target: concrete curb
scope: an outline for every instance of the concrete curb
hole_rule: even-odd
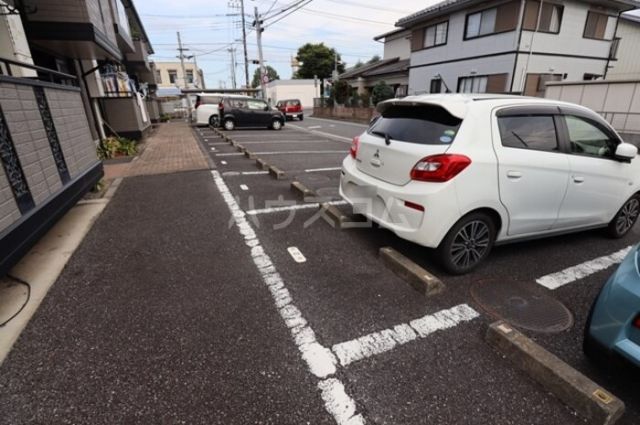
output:
[[[591,424],[608,425],[613,424],[623,415],[625,407],[624,403],[616,397],[518,331],[505,321],[499,321],[490,325],[485,336],[486,341],[514,363],[536,381],[574,410]]]
[[[445,287],[441,280],[409,259],[390,247],[382,247],[379,251],[379,256],[383,263],[393,272],[411,285],[416,290],[426,296],[431,296],[439,293],[443,291]]]
[[[269,169],[269,165],[263,160],[260,158],[256,158],[256,167],[260,169],[261,170],[267,170]]]
[[[285,172],[278,168],[278,167],[272,165],[268,167],[269,174],[273,177],[278,180],[284,179],[285,177]]]
[[[337,207],[328,203],[322,203],[319,208],[323,219],[334,228],[343,229],[345,228],[345,223],[347,225],[348,217],[341,212]]]
[[[306,187],[305,185],[298,181],[293,181],[290,186],[291,190],[303,198],[304,201],[306,202],[308,198],[316,198],[317,194],[312,190]]]
[[[237,144],[236,147],[237,151],[240,152],[244,153],[246,150],[247,149],[243,146],[239,144]]]
[[[250,159],[256,159],[256,155],[252,152],[248,150],[245,149],[244,153],[245,157],[249,158]]]

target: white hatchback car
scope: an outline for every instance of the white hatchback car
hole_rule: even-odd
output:
[[[353,140],[350,154],[343,162],[339,193],[355,210],[403,238],[437,250],[440,261],[447,271],[458,275],[470,271],[487,257],[494,243],[503,243],[607,226],[612,237],[622,237],[632,228],[640,212],[640,161],[636,160],[637,148],[623,141],[611,126],[597,114],[585,107],[563,102],[518,96],[449,94],[414,96],[382,102],[377,106],[381,116],[371,124],[367,131]]]

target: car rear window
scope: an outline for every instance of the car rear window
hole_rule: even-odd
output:
[[[382,116],[375,121],[368,130],[369,134],[379,137],[387,136],[391,139],[412,143],[434,145],[452,143],[463,120],[453,116],[443,108],[435,105],[394,105],[389,107],[383,112]]]
[[[206,104],[219,104],[219,103],[221,99],[219,96],[202,96],[200,100],[201,100],[201,103]]]
[[[291,100],[287,101],[287,106],[300,106],[300,101],[298,100]]]

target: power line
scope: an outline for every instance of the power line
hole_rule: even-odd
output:
[[[301,12],[319,16],[331,17],[332,18],[349,22],[361,22],[377,24],[381,25],[390,26],[395,25],[390,22],[385,22],[366,19],[349,16],[335,14],[321,11],[306,9],[301,11]]]
[[[267,28],[271,26],[285,18],[291,14],[312,2],[314,0],[302,0],[299,4],[299,6],[298,6],[284,14],[274,21],[273,21],[263,28]],[[278,16],[277,14],[269,18],[272,18]]]

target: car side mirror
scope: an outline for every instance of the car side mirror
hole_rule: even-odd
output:
[[[616,159],[618,159],[629,162],[637,156],[638,152],[638,148],[632,144],[623,142],[618,145],[616,149],[615,154]]]

